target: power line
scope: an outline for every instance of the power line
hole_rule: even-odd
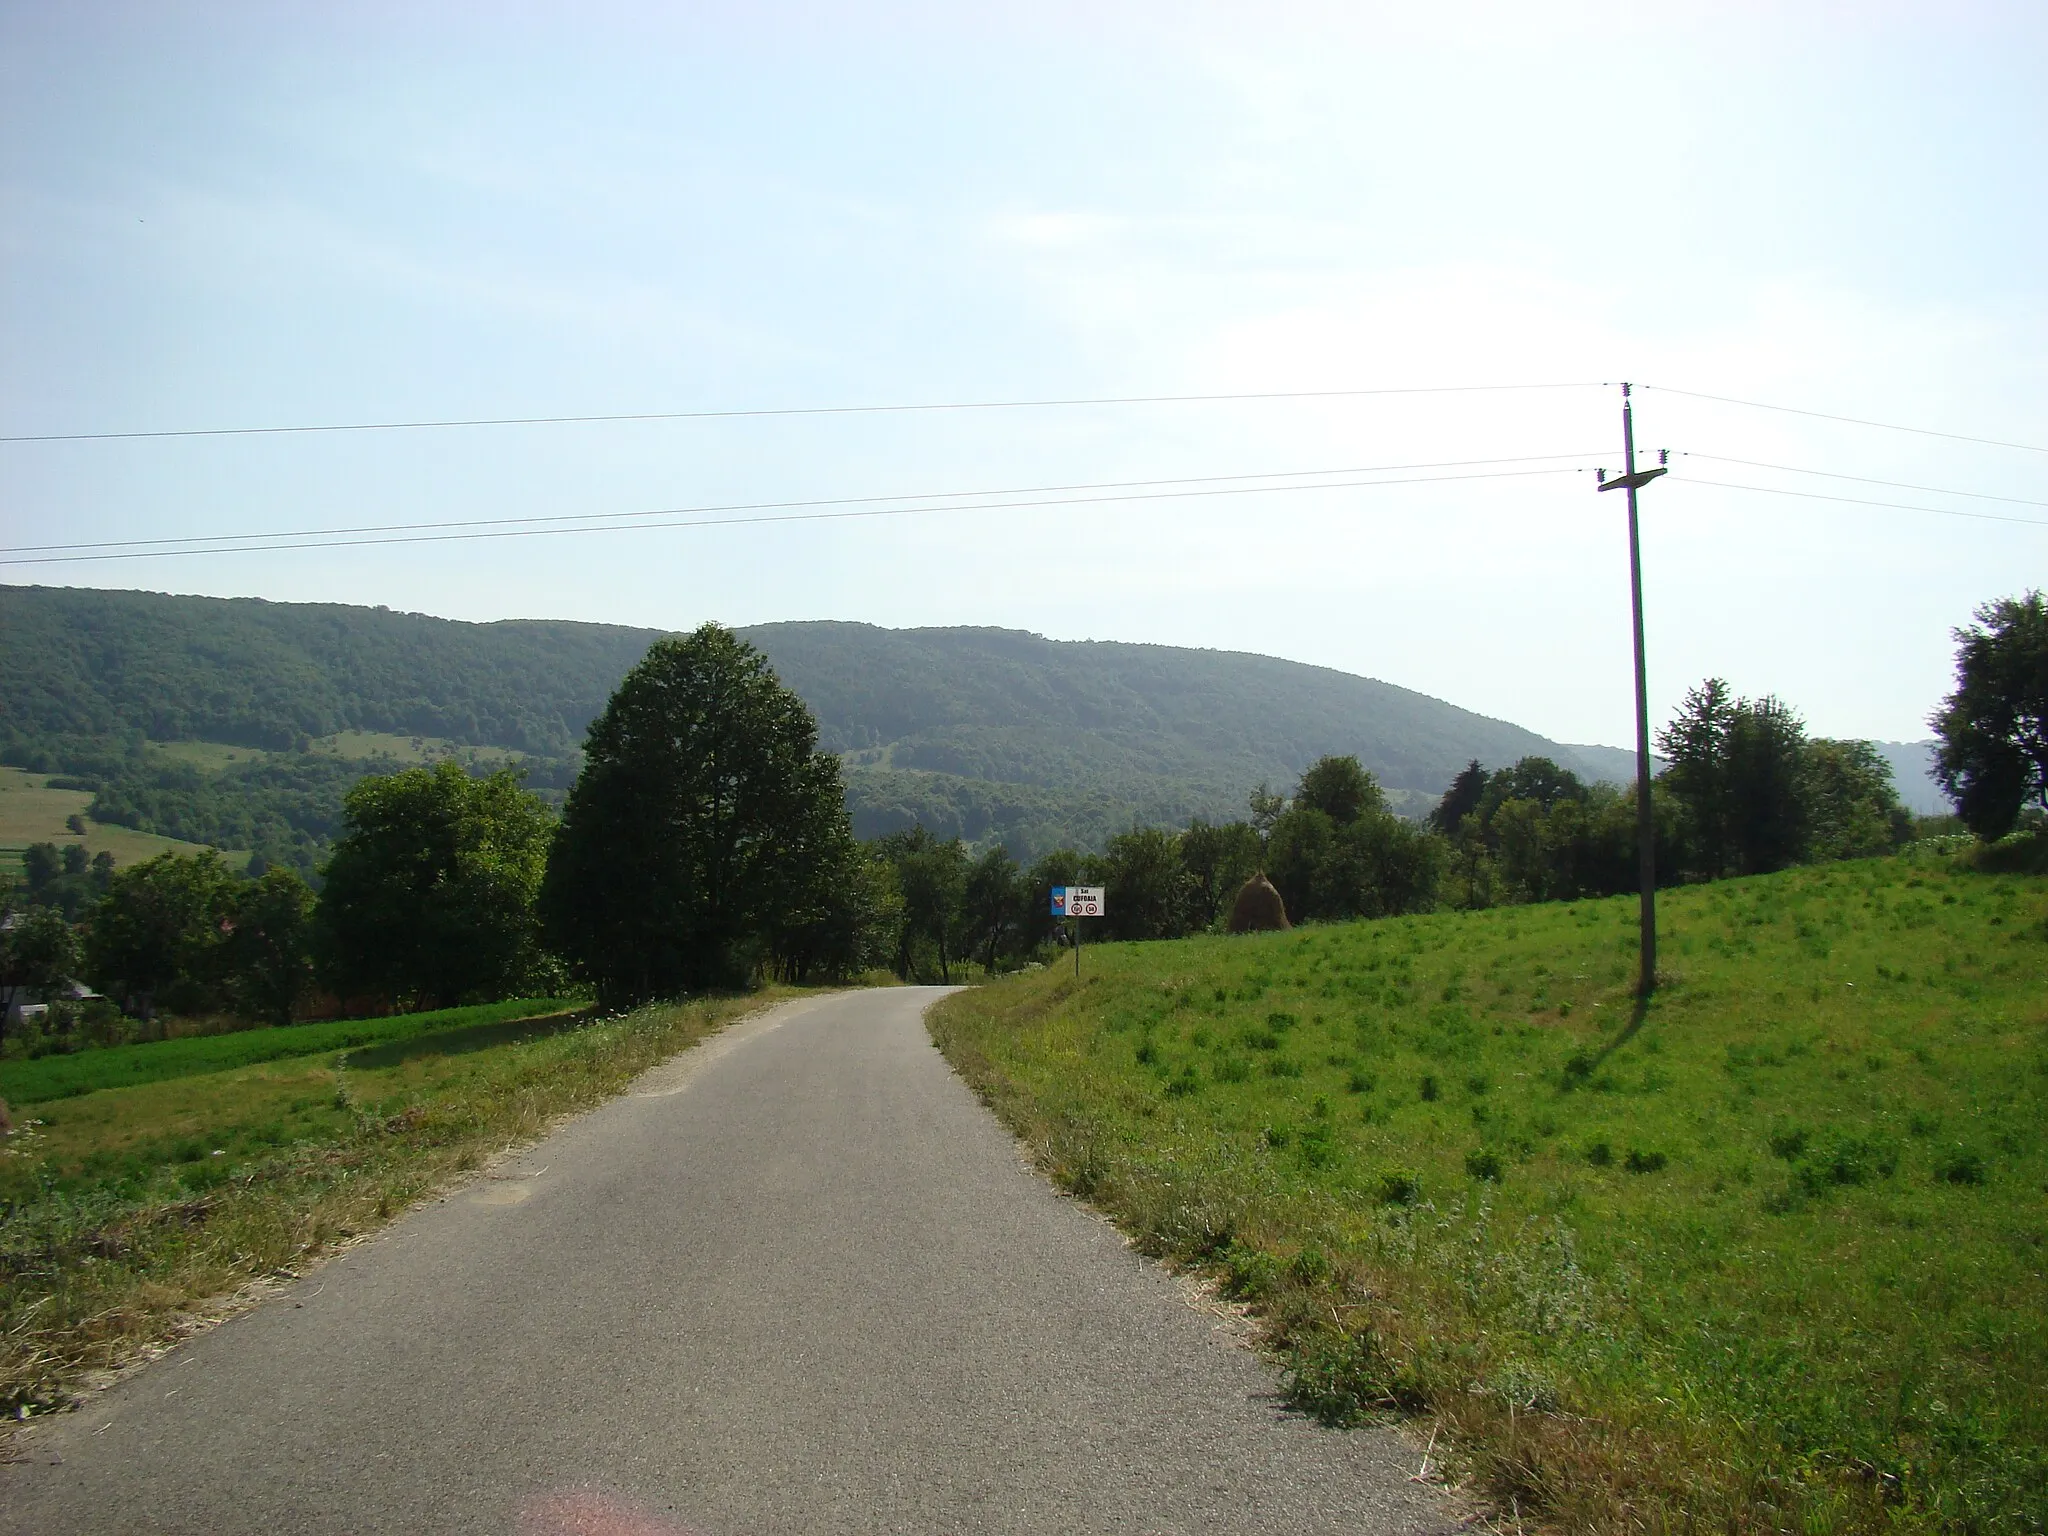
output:
[[[1672,484],[1707,486],[1781,496],[1818,500],[1854,505],[1905,510],[1930,514],[2048,528],[2048,520],[2025,518],[2000,514],[1924,506],[1770,487],[1733,483],[1687,476],[1673,478]]]
[[[1696,399],[1843,423],[1969,443],[2036,453],[2048,453],[2048,446],[1990,439],[1945,431],[1897,424],[1711,394],[1666,386],[1646,385],[1638,387]]]
[[[2014,497],[1860,476],[1801,467],[1754,461],[1686,450],[1675,450],[1680,457],[1849,481],[1865,484],[2028,506],[2048,507],[2048,500]]]
[[[1555,468],[1409,477],[1396,480],[1337,481],[1302,485],[1224,487],[1208,489],[914,507],[868,508],[709,518],[692,514],[717,509],[672,509],[643,515],[653,517],[691,514],[686,521],[615,523],[595,526],[520,528],[444,533],[413,533],[302,542],[240,545],[228,548],[141,549],[128,552],[44,555],[0,558],[0,566],[64,563],[464,541],[588,533],[737,526],[902,516],[920,513],[1007,510],[1357,488],[1586,473],[1584,468]]]
[[[1112,502],[1173,502],[1213,496],[1268,496],[1285,492],[1331,492],[1383,485],[1421,485],[1466,479],[1525,479],[1534,475],[1584,475],[1582,469],[1495,469],[1474,475],[1410,475],[1404,479],[1342,479],[1309,485],[1231,485],[1192,492],[1134,492],[1125,496],[1070,496],[1034,502],[970,502],[948,506],[896,506],[892,508],[856,508],[842,512],[786,512],[772,516],[692,517],[684,522],[614,522],[581,528],[496,528],[482,532],[444,532],[272,545],[239,545],[230,549],[149,549],[100,555],[33,555],[0,559],[0,565],[61,565],[110,559],[166,559],[180,555],[257,555],[290,549],[357,549],[366,545],[438,545],[485,539],[533,539],[572,532],[636,532],[658,528],[730,528],[768,522],[833,522],[842,518],[895,518],[919,512],[1015,512],[1050,506],[1103,506]],[[670,516],[714,508],[673,508],[668,512],[649,512],[648,516]]]
[[[1497,465],[1593,459],[1598,451],[1580,453],[1512,456],[1460,461],[1436,461],[1323,469],[1021,487],[716,505],[608,513],[588,513],[268,531],[258,533],[207,535],[0,547],[0,556],[75,551],[139,551],[174,545],[228,545],[256,540],[330,538],[358,535],[636,519],[704,513],[764,511],[916,501],[956,500],[964,498],[1029,496],[1080,491],[1132,489],[1397,472],[1409,470],[1489,467]]]
[[[0,437],[0,444],[48,443],[396,431],[465,428],[933,412],[954,412],[1121,405],[1212,403],[1598,388],[1593,382],[1570,382],[1140,396],[965,401],[487,418],[448,419],[7,435]]]

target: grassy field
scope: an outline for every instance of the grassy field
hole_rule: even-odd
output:
[[[338,1241],[365,1232],[508,1144],[537,1136],[561,1114],[587,1109],[619,1091],[636,1075],[734,1018],[792,994],[780,988],[754,995],[661,1006],[610,1019],[470,1023],[347,1052],[326,1047],[309,1054],[16,1106],[17,1133],[0,1145],[0,1411],[12,1418],[63,1406],[90,1375],[186,1328],[192,1307],[262,1277],[292,1272]],[[211,1045],[237,1036],[172,1044]]]
[[[1427,1416],[1509,1519],[1575,1530],[2040,1532],[2048,1514],[2048,879],[1966,872],[1930,854],[1694,887],[1663,896],[1665,985],[1644,1015],[1632,1009],[1633,899],[1355,923],[1253,937],[1088,948],[1079,985],[1064,965],[955,996],[932,1015],[939,1045],[1065,1185],[1107,1210],[1151,1252],[1207,1269],[1263,1314],[1299,1405],[1337,1423],[1391,1411]]]
[[[17,875],[21,849],[32,842],[51,842],[61,847],[78,842],[91,854],[110,852],[118,866],[132,864],[164,852],[194,853],[202,846],[149,833],[84,820],[85,832],[82,836],[67,830],[67,817],[82,815],[94,796],[85,791],[48,788],[47,775],[31,774],[19,769],[0,767],[0,863],[5,865],[0,875],[10,879]],[[245,853],[228,853],[223,856],[234,866],[246,861]]]
[[[406,765],[433,761],[445,756],[473,757],[477,751],[440,738],[407,736],[390,733],[353,730],[311,740],[308,750],[352,761],[367,761],[387,757]],[[200,741],[151,742],[151,750],[169,759],[210,771],[260,761],[276,754],[261,748]]]
[[[572,1005],[555,999],[528,999],[372,1019],[325,1021],[278,1028],[243,1029],[228,1033],[134,1044],[26,1060],[0,1061],[0,1099],[15,1104],[46,1103],[98,1090],[211,1073],[288,1057],[404,1042],[423,1035],[440,1034],[563,1012]]]
[[[353,730],[314,740],[311,744],[311,751],[359,761],[387,757],[407,766],[451,758],[476,766],[496,766],[518,761],[520,754],[509,749],[465,746],[441,738],[408,736],[389,733]]]

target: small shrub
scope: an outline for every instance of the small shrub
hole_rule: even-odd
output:
[[[1378,1180],[1377,1193],[1382,1204],[1405,1206],[1416,1204],[1421,1194],[1420,1174],[1410,1168],[1397,1166],[1383,1170]]]
[[[1935,1176],[1938,1181],[1956,1185],[1980,1185],[1985,1182],[1986,1166],[1980,1153],[1959,1144],[1942,1153],[1936,1160]]]
[[[1353,1094],[1369,1093],[1375,1085],[1374,1078],[1363,1070],[1353,1069],[1347,1076],[1346,1091]]]
[[[1781,1126],[1771,1131],[1768,1138],[1769,1148],[1773,1156],[1789,1161],[1796,1159],[1804,1153],[1808,1144],[1809,1134],[1805,1128],[1794,1126]]]
[[[1657,1150],[1646,1150],[1631,1148],[1625,1156],[1624,1166],[1627,1171],[1640,1174],[1660,1171],[1667,1166],[1668,1159],[1664,1152]]]
[[[1285,1375],[1285,1392],[1290,1403],[1328,1426],[1341,1427],[1358,1423],[1372,1412],[1394,1409],[1417,1412],[1424,1404],[1424,1395],[1412,1369],[1391,1360],[1370,1329],[1353,1334],[1319,1333],[1294,1345]]]
[[[1183,1066],[1180,1073],[1168,1080],[1165,1091],[1169,1097],[1185,1097],[1197,1094],[1201,1087],[1201,1080],[1193,1064]]]
[[[1481,1148],[1468,1151],[1465,1157],[1465,1167],[1469,1176],[1486,1181],[1498,1181],[1502,1175],[1502,1163],[1498,1154],[1490,1149]]]
[[[1610,1166],[1614,1159],[1613,1150],[1609,1142],[1602,1140],[1593,1143],[1587,1147],[1585,1154],[1587,1160],[1592,1166],[1604,1168]]]
[[[1300,1078],[1303,1074],[1302,1064],[1289,1058],[1276,1056],[1269,1060],[1265,1065],[1266,1076],[1276,1078]]]
[[[1421,1078],[1419,1087],[1420,1097],[1424,1102],[1436,1102],[1440,1097],[1440,1086],[1435,1076],[1426,1074]]]
[[[1136,1059],[1138,1064],[1148,1066],[1155,1064],[1159,1059],[1158,1045],[1148,1036],[1136,1048]]]
[[[1233,1298],[1255,1302],[1268,1299],[1278,1287],[1282,1271],[1278,1258],[1260,1249],[1251,1248],[1233,1243],[1225,1252],[1222,1289]]]
[[[1318,1246],[1309,1245],[1300,1250],[1291,1262],[1289,1268],[1294,1279],[1301,1284],[1312,1286],[1321,1284],[1329,1278],[1331,1271],[1329,1260]]]
[[[1828,1187],[1857,1186],[1894,1173],[1898,1155],[1886,1140],[1873,1134],[1861,1135],[1831,1131],[1813,1139],[1807,1153],[1798,1160],[1794,1178],[1805,1192],[1813,1195]]]

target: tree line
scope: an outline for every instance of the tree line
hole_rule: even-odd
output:
[[[1063,936],[1048,910],[1051,887],[1085,882],[1110,888],[1102,939],[1147,941],[1223,929],[1246,882],[1263,873],[1295,923],[1623,893],[1637,885],[1635,791],[1583,780],[1542,756],[1460,771],[1422,825],[1396,817],[1375,777],[1350,756],[1320,758],[1285,795],[1260,785],[1240,820],[1132,828],[1092,852],[1058,849],[1024,867],[1001,845],[978,850],[916,827],[860,844],[851,834],[837,758],[820,748],[812,715],[754,647],[716,624],[655,642],[589,729],[584,767],[559,814],[508,770],[478,776],[449,761],[357,782],[318,893],[292,868],[239,876],[215,853],[164,855],[122,870],[77,848],[31,847],[24,866],[26,904],[0,933],[0,985],[48,993],[80,975],[129,1014],[226,1012],[281,1023],[309,1008],[376,1013],[583,987],[607,1006],[776,979],[831,982],[883,967],[908,980],[947,980],[1042,959]],[[1739,698],[1718,678],[1693,688],[1657,740],[1667,762],[1651,788],[1661,880],[1672,883],[1769,872],[1797,862],[1881,854],[1914,835],[1883,758],[1867,743],[1815,738],[1782,700]],[[1979,610],[1977,627],[1959,631],[1958,687],[1937,717],[1939,775],[1973,832],[1997,839],[2048,808],[2048,608],[2035,592]]]

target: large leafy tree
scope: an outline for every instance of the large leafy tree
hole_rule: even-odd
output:
[[[1808,820],[1808,855],[1818,860],[1872,856],[1891,850],[1911,836],[1912,816],[1898,801],[1891,766],[1869,741],[1816,739],[1807,743],[1803,768]]]
[[[1248,822],[1233,822],[1215,825],[1197,816],[1179,839],[1179,856],[1188,876],[1192,926],[1203,930],[1212,926],[1224,916],[1239,889],[1261,866],[1263,851],[1259,834]]]
[[[34,992],[46,1000],[70,980],[78,962],[78,945],[74,930],[57,909],[36,906],[14,918],[0,934],[0,1023],[4,1023],[8,1008],[22,991]]]
[[[1294,798],[1294,804],[1320,811],[1338,825],[1350,824],[1369,808],[1384,805],[1384,795],[1373,776],[1363,768],[1355,756],[1327,755],[1317,760],[1303,773]]]
[[[745,983],[769,966],[791,930],[829,922],[855,860],[836,758],[818,749],[815,723],[801,699],[782,685],[762,654],[727,629],[708,623],[688,636],[659,639],[621,683],[588,734],[585,767],[570,793],[542,886],[540,907],[549,937],[605,1002],[615,1004]]]
[[[315,914],[322,971],[328,984],[345,995],[372,995],[421,1007],[510,996],[532,984],[541,961],[534,905],[554,824],[550,810],[508,770],[474,778],[455,762],[363,779],[344,801],[344,830],[329,861]]]
[[[1976,624],[1957,630],[1957,685],[1931,722],[1940,740],[1934,773],[1970,830],[1988,841],[2009,834],[2028,805],[2048,810],[2048,604],[2039,590],[1992,602],[1975,611]]]
[[[164,854],[111,874],[107,890],[92,912],[85,945],[86,976],[94,986],[146,1018],[161,1003],[181,1013],[217,1007],[224,1001],[223,945],[231,929],[240,881],[211,849],[192,856]]]
[[[1106,930],[1109,938],[1134,940],[1182,937],[1188,932],[1192,885],[1182,860],[1176,834],[1160,828],[1134,828],[1109,839],[1098,865],[1099,878],[1107,889]]]
[[[311,946],[315,897],[307,883],[293,869],[273,866],[238,891],[226,944],[226,964],[235,1003],[242,1013],[279,1026],[291,1022],[294,1009],[312,983]]]
[[[1013,947],[1024,927],[1026,895],[1022,873],[1014,857],[1000,844],[987,849],[966,871],[962,901],[961,938],[981,953],[986,971],[994,972],[1000,951]]]
[[[875,855],[891,869],[898,902],[898,924],[894,933],[893,968],[905,981],[935,974],[942,981],[950,983],[950,965],[965,949],[974,948],[980,936],[968,909],[970,862],[960,839],[938,839],[920,825],[878,840]],[[927,958],[936,961],[936,973],[926,968]]]
[[[1291,917],[1301,920],[1380,916],[1427,909],[1434,903],[1442,862],[1442,843],[1439,839],[1393,815],[1377,782],[1352,759],[1323,759],[1310,769],[1293,804],[1276,821],[1267,845],[1268,869]],[[1341,796],[1327,790],[1332,783],[1346,786]]]
[[[1812,821],[1807,793],[1807,743],[1803,721],[1794,710],[1772,696],[1737,704],[1727,742],[1726,782],[1729,824],[1737,868],[1743,874],[1770,873],[1805,858]]]

